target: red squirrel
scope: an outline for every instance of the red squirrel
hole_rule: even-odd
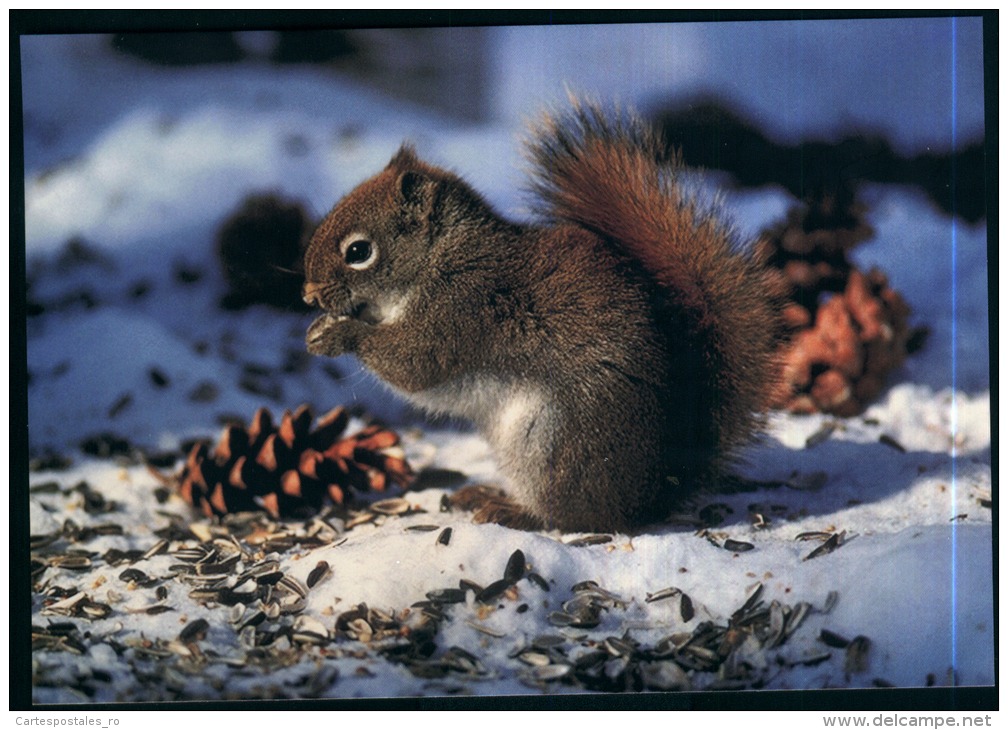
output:
[[[574,101],[570,109],[544,117],[528,143],[539,223],[526,225],[504,220],[459,176],[421,161],[410,146],[404,144],[385,169],[350,192],[322,221],[305,252],[304,301],[325,311],[307,330],[308,351],[332,357],[351,352],[405,398],[432,412],[469,418],[489,441],[508,484],[507,496],[487,495],[475,518],[519,527],[583,531],[626,531],[664,518],[677,500],[714,481],[737,447],[757,432],[766,397],[773,387],[776,317],[771,279],[755,257],[739,249],[729,228],[683,190],[681,164],[654,130],[637,117]]]

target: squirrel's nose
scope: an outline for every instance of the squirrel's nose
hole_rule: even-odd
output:
[[[305,303],[310,306],[322,307],[321,291],[324,289],[324,285],[308,282],[306,282],[303,287],[302,297]]]

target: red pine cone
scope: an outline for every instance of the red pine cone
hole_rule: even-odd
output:
[[[384,490],[390,482],[407,489],[413,479],[413,473],[405,459],[388,451],[399,443],[398,434],[376,425],[369,426],[351,436],[341,437],[350,419],[343,407],[337,407],[320,417],[312,430],[312,410],[303,404],[293,412],[286,410],[278,426],[274,426],[270,412],[263,407],[258,410],[248,427],[228,425],[212,450],[206,441],[193,446],[183,468],[176,478],[178,493],[188,502],[210,516],[242,511],[265,510],[274,517],[305,516],[318,512],[326,500],[341,505],[351,497],[353,491]]]

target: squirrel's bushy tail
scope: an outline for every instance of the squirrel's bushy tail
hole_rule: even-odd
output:
[[[533,170],[532,188],[541,206],[538,212],[553,222],[570,222],[596,232],[622,253],[638,263],[668,294],[667,299],[679,318],[687,323],[690,340],[707,373],[698,387],[708,389],[704,399],[712,409],[713,448],[721,453],[753,433],[755,413],[763,409],[776,377],[774,361],[776,318],[768,275],[754,258],[735,247],[730,229],[681,189],[681,163],[660,137],[647,123],[629,114],[606,114],[597,106],[572,101],[571,110],[547,117],[527,147]]]

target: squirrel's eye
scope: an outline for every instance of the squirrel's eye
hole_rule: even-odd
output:
[[[346,263],[352,268],[365,268],[374,260],[375,250],[371,242],[363,239],[359,239],[351,242],[345,249],[344,256]]]

